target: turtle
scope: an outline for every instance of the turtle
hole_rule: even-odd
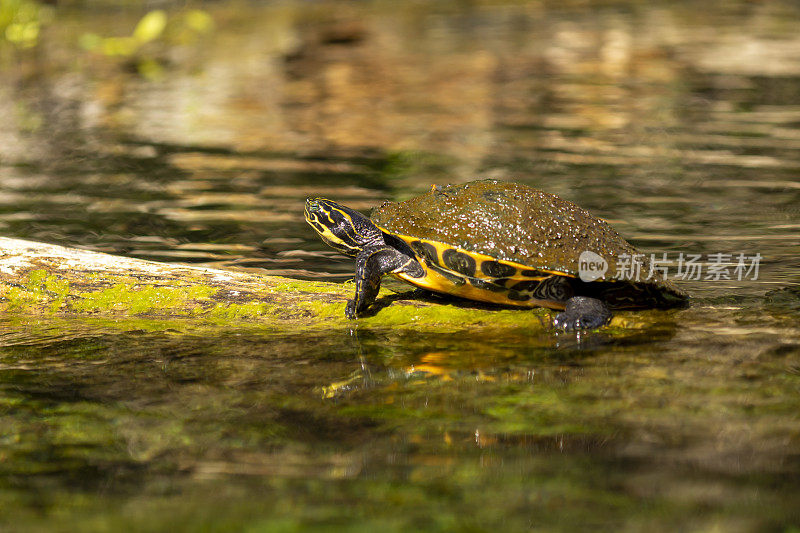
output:
[[[565,330],[592,329],[608,324],[612,309],[645,308],[666,308],[685,305],[688,295],[663,276],[653,276],[660,269],[651,269],[651,262],[604,221],[578,206],[555,195],[518,183],[487,179],[452,185],[435,185],[426,193],[402,202],[385,202],[374,209],[370,217],[326,198],[308,198],[305,204],[305,219],[327,244],[344,254],[355,258],[355,297],[346,304],[345,314],[350,320],[367,315],[378,294],[382,277],[388,274],[427,290],[482,302],[520,307],[543,307],[560,311],[553,320],[554,327]]]

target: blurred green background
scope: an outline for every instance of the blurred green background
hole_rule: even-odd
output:
[[[626,1],[103,2],[0,0],[0,234],[157,260],[197,263],[309,279],[348,280],[354,265],[327,248],[301,218],[305,196],[329,196],[365,212],[385,199],[402,200],[436,185],[486,177],[519,181],[560,195],[604,218],[645,253],[761,253],[759,279],[682,282],[694,299],[686,310],[619,313],[625,326],[576,336],[493,325],[438,332],[356,326],[321,332],[269,334],[250,322],[210,331],[188,323],[139,320],[117,322],[8,314],[0,317],[0,531],[522,531],[800,531],[800,182],[800,5],[787,1],[646,2]]]

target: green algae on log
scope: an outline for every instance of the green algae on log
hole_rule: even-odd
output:
[[[163,321],[167,323],[174,319],[199,321],[206,325],[230,325],[258,327],[288,331],[300,328],[322,328],[353,323],[344,317],[344,306],[353,293],[353,285],[310,281],[188,265],[163,263],[29,241],[0,237],[0,311],[5,316],[93,317],[99,319]],[[373,316],[359,319],[358,323],[373,326],[455,329],[470,325],[513,326],[543,329],[549,321],[545,310],[524,311],[467,307],[429,302],[382,289],[378,303],[383,308]]]

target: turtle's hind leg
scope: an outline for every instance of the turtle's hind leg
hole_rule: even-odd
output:
[[[406,271],[413,272],[422,271],[422,267],[412,258],[389,246],[365,247],[356,257],[356,270],[355,277],[356,289],[354,299],[348,301],[345,311],[345,316],[350,319],[354,319],[364,315],[370,306],[374,303],[380,288],[381,278],[386,274],[394,272],[402,272]]]
[[[567,331],[581,329],[593,329],[607,324],[610,320],[612,315],[607,305],[601,300],[594,298],[582,296],[575,296],[566,301],[565,311],[556,316],[553,323],[556,328],[563,329]]]

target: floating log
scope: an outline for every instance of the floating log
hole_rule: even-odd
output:
[[[169,327],[169,321],[178,320],[206,326],[249,327],[286,332],[347,326],[376,326],[451,330],[477,326],[529,327],[541,329],[549,324],[549,311],[500,309],[474,305],[470,302],[424,299],[417,292],[382,289],[371,316],[352,321],[344,318],[344,308],[354,289],[352,284],[297,280],[284,277],[182,264],[164,263],[30,241],[0,237],[0,312],[6,318],[35,316],[39,320],[46,317],[62,320],[73,317],[90,317],[119,322],[125,320],[147,320],[150,327]]]

